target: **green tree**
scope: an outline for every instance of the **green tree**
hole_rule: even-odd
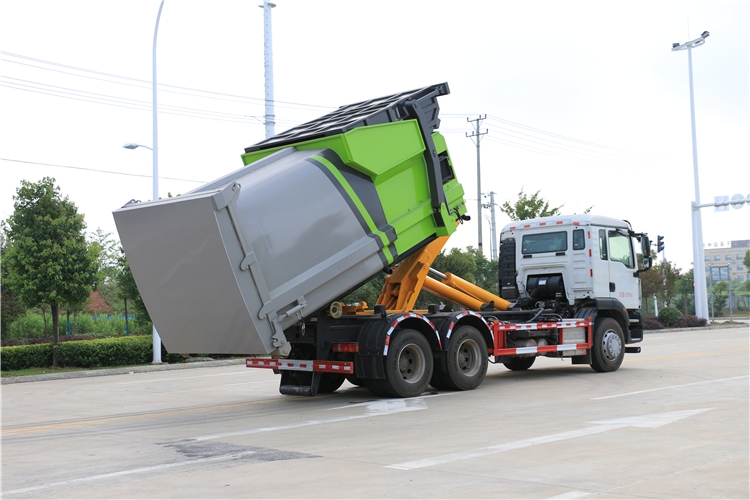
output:
[[[728,299],[728,283],[725,281],[716,282],[710,291],[709,290],[710,295],[712,311],[715,317],[721,316],[727,307]]]
[[[14,321],[25,313],[25,308],[18,297],[8,285],[8,267],[0,265],[0,283],[2,287],[0,290],[0,329],[1,327],[0,338],[5,339],[10,330],[10,326]],[[7,248],[4,233],[0,233],[0,256],[5,255]]]
[[[117,271],[115,275],[115,279],[118,289],[118,296],[124,300],[130,301],[132,309],[136,316],[136,322],[141,328],[145,329],[151,320],[136,284],[122,247],[120,247],[117,263]]]
[[[550,204],[540,196],[540,190],[529,197],[522,188],[518,194],[518,198],[515,202],[507,201],[500,206],[500,211],[506,214],[513,221],[518,221],[531,219],[541,217],[560,215],[560,210],[564,205],[556,207],[550,207]]]
[[[92,249],[96,252],[97,265],[98,269],[97,274],[97,284],[96,289],[106,301],[110,305],[114,308],[117,313],[122,313],[124,308],[117,280],[117,276],[119,272],[119,262],[120,252],[118,243],[111,237],[111,233],[105,233],[100,227],[88,236]]]
[[[37,184],[23,180],[14,197],[14,212],[9,218],[5,227],[8,248],[3,259],[4,266],[8,267],[8,284],[23,303],[30,307],[45,304],[50,305],[53,333],[53,366],[58,366],[57,349],[59,338],[59,308],[61,304],[79,305],[87,299],[96,281],[96,262],[90,247],[86,240],[84,217],[67,197],[63,198],[53,178],[45,177]]]
[[[385,281],[383,272],[373,279],[360,287],[343,298],[342,300],[345,304],[350,305],[365,302],[370,309],[375,305],[382,291]]]
[[[745,252],[744,259],[743,258],[744,265],[746,269],[750,269],[750,250],[749,250]]]
[[[691,269],[683,274],[678,281],[676,285],[676,290],[683,303],[683,315],[694,314],[694,290],[693,286],[694,280],[693,269]]]

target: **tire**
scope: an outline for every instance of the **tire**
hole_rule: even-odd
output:
[[[406,329],[397,332],[390,342],[388,353],[385,360],[385,380],[381,382],[383,388],[389,396],[406,398],[420,395],[427,387],[432,377],[433,371],[433,355],[428,342],[423,335],[414,330]]]
[[[524,371],[529,369],[534,363],[536,359],[536,356],[532,357],[514,357],[507,361],[502,363],[510,370],[513,371]]]
[[[447,353],[447,375],[444,379],[449,389],[458,390],[472,390],[481,384],[485,377],[488,365],[487,349],[485,340],[477,329],[469,325],[458,328],[449,341]]]
[[[625,345],[622,329],[619,323],[615,319],[603,317],[597,319],[593,341],[590,366],[597,372],[609,372],[616,371],[622,363],[624,357]]]

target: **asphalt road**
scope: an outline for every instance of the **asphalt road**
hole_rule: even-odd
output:
[[[2,498],[658,498],[750,498],[749,425],[749,327],[727,329],[647,334],[641,354],[629,355],[618,372],[603,374],[559,360],[541,359],[527,372],[512,372],[491,364],[486,380],[477,390],[466,392],[432,391],[414,399],[375,399],[365,390],[346,384],[336,394],[307,398],[278,395],[278,378],[269,371],[230,366],[2,385]]]

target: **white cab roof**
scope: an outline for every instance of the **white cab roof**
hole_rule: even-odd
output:
[[[552,226],[580,225],[581,226],[601,226],[630,229],[629,224],[622,220],[610,217],[591,214],[577,214],[573,215],[563,215],[538,218],[521,221],[512,222],[504,226],[502,232]]]

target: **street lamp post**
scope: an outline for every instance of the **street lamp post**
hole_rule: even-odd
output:
[[[710,322],[708,311],[706,283],[705,274],[701,215],[700,209],[695,206],[700,204],[700,192],[696,134],[692,67],[692,49],[703,45],[709,35],[709,31],[704,31],[699,38],[681,44],[677,43],[672,43],[672,51],[688,50],[689,84],[692,134],[692,148],[694,168],[694,177],[695,199],[692,205],[692,222],[693,252],[695,287],[695,300],[696,316],[703,318]]]
[[[124,147],[128,149],[134,149],[138,147],[144,147],[153,151],[153,181],[152,200],[159,200],[158,169],[158,132],[157,119],[158,115],[157,104],[157,67],[156,63],[157,59],[157,38],[160,18],[165,0],[161,0],[156,20],[153,39],[152,60],[152,117],[153,147],[132,143],[125,144]],[[152,331],[153,343],[153,363],[161,363],[161,341],[154,324]]]
[[[155,326],[154,324],[152,330],[153,354],[153,363],[162,363],[161,354],[161,341]],[[123,145],[123,148],[132,150],[141,147],[154,151],[154,148],[144,145],[136,143],[127,143]],[[158,182],[156,179],[156,175],[154,175],[154,191],[158,190]],[[126,323],[127,321],[127,313],[126,315]],[[156,174],[156,168],[155,170],[154,174]]]

